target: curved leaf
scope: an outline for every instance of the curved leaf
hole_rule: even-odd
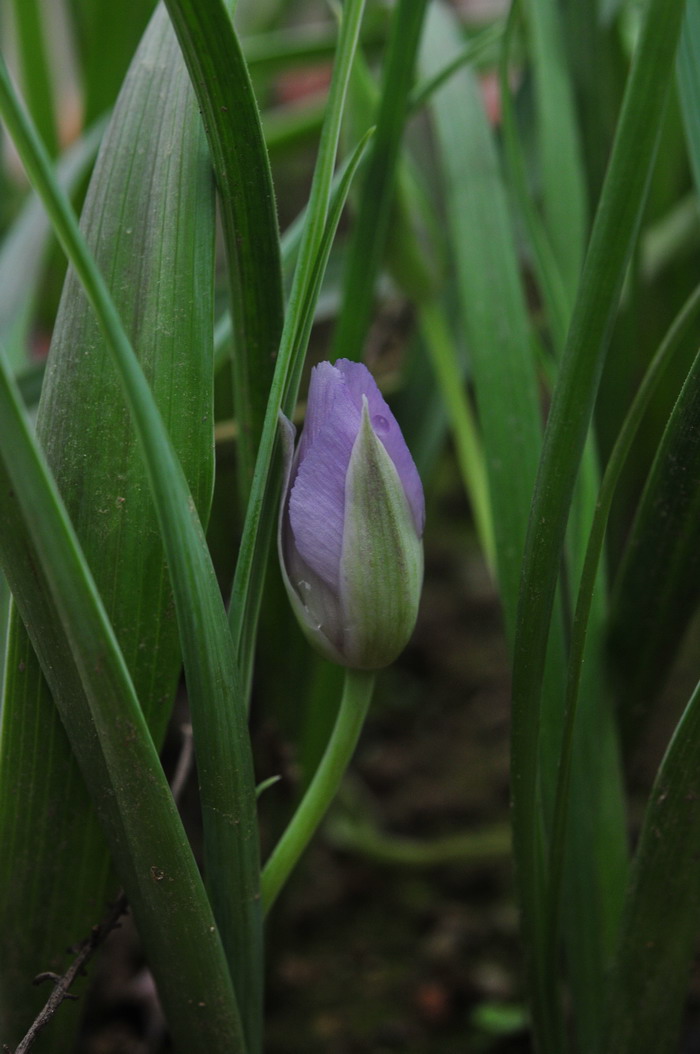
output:
[[[200,509],[206,515],[212,486],[212,314],[214,207],[207,153],[194,97],[167,17],[162,11],[153,22],[130,72],[103,147],[85,207],[83,223],[101,261],[168,422]],[[169,714],[181,660],[162,546],[137,440],[104,339],[73,273],[68,278],[55,331],[37,427],[107,606],[153,735],[160,742]],[[104,843],[97,835],[91,809],[58,718],[27,639],[15,625],[13,649],[15,660],[8,670],[0,768],[0,800],[7,802],[11,786],[27,804],[22,814],[0,813],[0,841],[13,840],[13,853],[2,853],[0,896],[4,1018],[25,1026],[44,994],[26,985],[39,970],[54,968],[58,958],[100,918],[106,896]],[[61,810],[46,810],[45,801],[62,802]],[[27,881],[39,868],[42,884]]]

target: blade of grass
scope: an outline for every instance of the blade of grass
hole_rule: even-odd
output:
[[[336,59],[328,97],[328,102],[305,220],[303,233],[270,394],[245,521],[233,587],[229,616],[237,661],[245,686],[249,676],[256,623],[264,581],[264,574],[276,521],[275,496],[277,483],[272,472],[277,440],[278,415],[281,409],[289,418],[293,415],[313,312],[309,308],[317,293],[319,255],[331,203],[333,174],[346,92],[364,9],[364,0],[350,0],[343,8]]]
[[[205,862],[208,886],[233,974],[240,987],[238,994],[255,1051],[255,1033],[259,1029],[262,981],[262,949],[256,804],[246,716],[243,708],[226,616],[202,528],[181,467],[109,293],[80,232],[70,206],[55,183],[47,157],[18,104],[4,70],[0,64],[0,111],[33,183],[45,203],[56,230],[96,314],[117,367],[145,463],[171,577],[193,721],[205,835]]]
[[[371,134],[371,130],[358,145],[343,169],[337,189],[332,199],[325,230],[319,248],[315,265],[309,276],[309,285],[306,297],[300,305],[297,316],[299,328],[295,336],[295,352],[300,355],[306,350],[314,319],[315,311],[330,251],[351,183],[358,168]],[[240,669],[246,697],[249,693],[258,617],[265,571],[264,566],[253,572],[257,588],[252,592],[246,616],[240,611],[233,628],[234,638],[239,640]],[[276,525],[277,488],[274,482],[263,499],[268,504],[261,518],[266,536],[259,536],[256,559],[261,561],[265,553],[265,541]]]
[[[630,749],[636,744],[648,721],[651,705],[667,674],[671,663],[700,599],[700,447],[698,443],[698,380],[696,363],[681,392],[658,449],[643,492],[615,583],[611,621],[611,643],[620,680],[620,719]]]
[[[692,499],[690,479],[683,462],[675,475],[669,463],[664,471],[657,459],[655,468],[656,490],[654,495],[650,477],[623,555],[616,582],[611,616],[612,647],[620,691],[620,711],[625,743],[631,751],[644,729],[653,701],[661,688],[689,621],[697,607],[700,582],[695,564],[692,542],[692,527],[684,519],[691,514]],[[700,99],[700,15],[695,6],[689,3],[686,8],[677,60],[677,80],[690,161],[696,188],[700,185],[700,123],[696,107]],[[659,521],[656,528],[652,526],[659,513],[664,488],[670,504],[671,518],[680,533],[678,551],[671,536],[672,522]],[[684,544],[689,561],[684,567],[680,563]],[[675,571],[667,575],[668,559]],[[692,475],[691,464],[686,467]]]
[[[222,222],[228,262],[229,291],[233,326],[233,371],[235,408],[240,430],[237,450],[240,494],[245,501],[250,488],[282,328],[283,310],[282,281],[277,218],[271,175],[259,114],[245,60],[229,14],[222,0],[204,4],[194,0],[166,0],[203,114],[220,196]]]
[[[584,173],[574,111],[572,89],[562,43],[559,8],[555,0],[527,0],[526,8],[531,34],[531,52],[533,63],[539,166],[545,224],[569,302],[573,302],[582,266],[587,226]]]
[[[575,1010],[577,1037],[582,1051],[597,1051],[605,1005],[605,971],[613,950],[626,877],[626,820],[616,732],[607,685],[604,630],[607,614],[607,581],[602,567],[598,576],[585,653],[585,704],[571,744],[571,766],[577,777],[571,781],[571,821],[566,849],[563,841],[557,846],[562,870],[556,881],[550,881],[549,906],[543,915],[550,937],[545,936],[546,963],[543,974],[555,976],[559,954],[558,883],[562,882],[565,890],[561,897],[571,996]],[[548,233],[533,202],[525,174],[524,156],[516,129],[508,75],[511,42],[519,8],[514,3],[508,20],[500,64],[500,76],[505,150],[513,180],[515,196],[530,239],[535,273],[543,296],[555,361],[560,358],[568,329],[575,286],[566,288]],[[584,452],[581,477],[575,490],[567,540],[567,579],[574,584],[578,580],[598,489],[597,455],[590,436]],[[558,738],[543,735],[541,764],[546,786],[555,800],[560,767],[560,750],[566,734],[562,727]],[[564,724],[562,701],[564,686],[563,679],[555,704],[559,724]],[[553,838],[564,838],[565,830],[556,828],[556,803],[552,808]],[[545,716],[544,725],[554,726],[551,716]],[[550,846],[550,860],[556,852]]]
[[[603,1049],[604,1054],[669,1054],[678,1049],[681,1016],[697,934],[700,927],[700,888],[697,881],[697,855],[700,838],[700,684],[693,694],[680,721],[657,774],[647,807],[628,892],[618,953],[609,985],[609,1029]]]
[[[667,97],[683,4],[651,0],[647,7],[644,23],[627,88],[607,177],[596,218],[548,420],[523,561],[523,578],[518,612],[514,662],[512,759],[515,845],[518,881],[526,933],[540,917],[541,860],[537,853],[533,818],[536,814],[539,786],[541,695],[549,628],[569,508],[611,328],[627,263],[638,226]]]
[[[5,232],[0,250],[0,339],[17,353],[10,357],[10,363],[15,370],[26,364],[25,328],[34,294],[42,272],[44,259],[50,241],[51,227],[40,201],[32,194],[9,229]],[[105,128],[105,121],[100,121],[85,133],[61,158],[56,168],[56,178],[66,193],[71,194],[83,179],[93,161]]]
[[[39,0],[15,0],[12,6],[16,30],[24,94],[33,120],[49,154],[54,157],[58,154],[59,146],[53,87],[51,81],[51,66],[48,57],[43,21],[44,17]]]
[[[467,495],[470,501],[477,534],[488,567],[494,574],[496,566],[496,552],[487,478],[485,472],[483,452],[474,416],[465,387],[465,382],[459,367],[457,353],[445,312],[436,300],[422,304],[420,310],[421,331],[436,375],[449,418],[458,462]]]
[[[508,641],[513,644],[521,558],[541,442],[540,408],[529,324],[506,197],[494,143],[475,79],[463,70],[435,95],[432,102],[444,174],[449,232],[452,237],[458,284],[460,314],[467,340],[486,463],[499,583]],[[550,809],[554,769],[544,772],[541,795],[529,816],[529,848],[538,867],[532,876],[530,913],[524,921],[525,950],[530,970],[533,1024],[542,1051],[560,1052],[563,1041],[556,976],[547,971],[544,964],[544,936],[548,906],[544,876],[546,818]],[[459,47],[459,31],[454,19],[441,4],[433,4],[426,23],[424,74],[443,64]],[[553,635],[547,696],[548,706],[543,728],[551,759],[560,741],[560,696],[564,672],[562,634]]]
[[[371,318],[375,283],[384,252],[391,214],[394,186],[407,112],[407,102],[426,6],[426,0],[400,0],[394,9],[376,119],[376,129],[364,172],[358,211],[350,237],[343,282],[341,306],[334,333],[331,358],[343,357],[357,360],[361,358],[363,345]]]
[[[4,356],[0,355],[0,415],[4,424],[0,440],[0,542],[4,568],[38,654],[111,847],[125,889],[131,903],[171,1028],[182,1050],[208,1052],[225,1049],[244,1052],[240,1022],[223,951],[206,895],[121,652],[54,482],[25,419]]]
[[[534,365],[530,353],[530,333],[524,296],[520,282],[507,204],[495,149],[474,77],[463,68],[433,96],[431,106],[441,153],[450,230],[460,292],[460,310],[472,366],[477,405],[482,430],[495,533],[498,571],[508,635],[512,640],[522,547],[540,443],[540,412]],[[457,26],[445,7],[436,2],[428,11],[421,61],[422,74],[429,77],[460,49]]]
[[[682,116],[695,188],[700,188],[700,12],[694,4],[689,3],[686,8],[678,53],[676,70]]]
[[[553,901],[558,899],[563,863],[564,832],[567,821],[567,798],[570,781],[574,725],[577,719],[580,683],[583,671],[587,629],[593,601],[597,570],[602,554],[606,527],[617,483],[652,398],[670,363],[700,311],[700,286],[688,300],[674,321],[646,373],[627,414],[608,462],[596,504],[580,583],[572,634],[566,708],[566,723],[558,782],[555,815],[552,837],[550,870]],[[556,928],[556,913],[552,914],[551,923]],[[644,650],[639,650],[637,656],[643,656]]]

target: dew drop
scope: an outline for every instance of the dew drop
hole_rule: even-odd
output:
[[[387,434],[391,428],[389,422],[383,415],[376,415],[372,417],[372,424],[376,433],[380,435]]]

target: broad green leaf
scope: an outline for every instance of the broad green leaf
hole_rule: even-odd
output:
[[[102,150],[84,212],[84,230],[94,245],[167,419],[202,514],[206,516],[212,486],[212,309],[214,212],[207,154],[194,98],[168,20],[162,12],[153,24],[134,63]],[[162,546],[135,433],[98,324],[73,274],[68,279],[56,327],[37,428],[97,580],[156,741],[160,743],[169,713],[181,661]],[[0,776],[3,787],[20,786],[33,806],[14,828],[15,849],[2,870],[2,959],[12,971],[13,986],[4,991],[18,1023],[28,1021],[25,991],[33,1008],[45,995],[26,986],[26,981],[51,964],[101,917],[106,863],[80,779],[71,772],[69,748],[29,644],[15,628],[17,664],[8,671]],[[26,880],[40,868],[53,895]],[[84,860],[79,897],[72,860]],[[57,816],[43,808],[44,799],[64,802]],[[33,920],[18,936],[15,919]],[[0,829],[16,821],[3,812]],[[173,223],[173,201],[180,203],[177,223]]]
[[[4,425],[0,441],[0,551],[2,562],[53,695],[127,893],[170,1026],[181,1050],[210,1054],[215,1049],[244,1054],[241,1024],[222,945],[204,888],[119,646],[49,468],[30,429],[4,358],[0,358],[0,415]],[[22,832],[27,797],[58,824],[69,803],[63,796],[63,786],[47,799],[40,783],[3,787],[3,812],[14,819],[4,831],[3,850]],[[24,881],[35,890],[34,900],[46,895],[44,857],[24,874]],[[82,879],[82,858],[63,857],[58,825],[50,848]],[[31,1021],[13,1025],[8,1019],[7,992],[3,991],[3,1038],[24,1033]],[[16,931],[31,923],[29,917],[8,920]],[[49,1049],[65,1051],[68,1044],[60,1037]],[[3,983],[12,964],[3,958]],[[2,865],[5,876],[9,861],[3,851]]]

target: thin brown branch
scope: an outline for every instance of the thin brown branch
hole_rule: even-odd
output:
[[[49,998],[24,1037],[16,1048],[15,1054],[28,1054],[42,1031],[49,1023],[64,1000],[77,998],[68,991],[75,980],[84,970],[87,963],[97,949],[102,944],[109,933],[119,925],[119,919],[129,910],[125,895],[121,894],[103,921],[92,928],[90,935],[82,941],[74,959],[63,975],[58,975],[48,972],[39,974],[34,980],[35,985],[49,979],[54,986]]]
[[[47,1026],[64,1000],[74,1000],[79,998],[69,991],[77,977],[84,973],[86,964],[112,931],[119,926],[119,920],[128,910],[128,903],[125,893],[121,892],[112,908],[101,922],[93,927],[90,933],[77,947],[75,957],[63,975],[47,971],[39,974],[32,981],[36,985],[48,981],[53,982],[53,989],[44,1006],[15,1050],[14,1054],[29,1054],[40,1034]],[[181,728],[182,740],[180,753],[171,784],[174,799],[178,803],[193,767],[194,755],[191,724],[183,724]],[[12,1054],[9,1046],[3,1045],[4,1054]]]

